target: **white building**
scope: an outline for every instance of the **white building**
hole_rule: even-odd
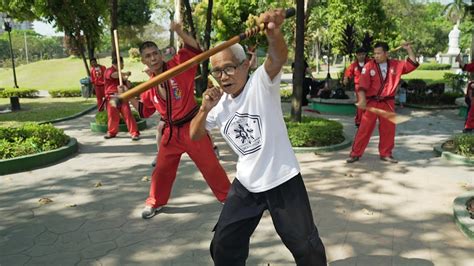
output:
[[[12,21],[11,24],[13,30],[33,30],[33,23],[29,21],[20,22],[14,21]],[[7,14],[1,13],[0,14],[0,34],[4,33],[5,32],[4,27],[4,19],[6,15]]]

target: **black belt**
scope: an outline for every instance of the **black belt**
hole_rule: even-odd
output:
[[[172,127],[178,127],[178,134],[179,132],[179,127],[181,127],[187,123],[188,123],[195,117],[198,112],[200,107],[197,104],[193,109],[182,118],[181,119],[169,121],[170,120],[161,118],[161,120],[165,122],[165,127],[170,127],[170,133],[167,141],[166,144],[168,144],[171,139],[172,135]]]
[[[379,102],[390,100],[392,100],[396,98],[393,96],[368,96],[367,99],[372,100]]]

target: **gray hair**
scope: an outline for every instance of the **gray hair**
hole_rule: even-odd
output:
[[[243,47],[238,43],[236,43],[226,49],[230,49],[235,59],[237,59],[239,63],[240,63],[247,59],[247,57]],[[225,42],[219,42],[216,46],[222,45]],[[211,57],[212,59],[212,56]]]

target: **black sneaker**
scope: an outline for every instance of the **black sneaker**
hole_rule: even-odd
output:
[[[220,155],[219,150],[217,146],[214,146],[213,149],[216,156],[218,160],[220,159]]]
[[[351,157],[345,161],[347,162],[345,163],[353,163],[360,160],[358,159],[361,157],[353,156],[355,157]]]
[[[164,207],[161,206],[157,206],[159,207],[154,208],[148,205],[146,205],[142,211],[142,218],[145,219],[149,219],[153,217]]]
[[[109,139],[117,137],[115,135],[107,134],[104,136],[104,139]]]
[[[155,157],[151,164],[153,168],[154,167],[156,166],[157,159],[157,156],[155,156]]]
[[[380,156],[380,158],[382,161],[386,161],[392,163],[398,163],[398,161],[391,156]]]
[[[470,128],[466,128],[464,129],[463,129],[462,133],[473,133],[473,131],[474,129]]]
[[[138,141],[140,139],[139,135],[135,135],[131,137],[132,141]]]

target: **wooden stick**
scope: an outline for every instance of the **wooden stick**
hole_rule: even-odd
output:
[[[402,48],[403,48],[403,46],[407,44],[411,44],[411,42],[407,42],[397,47],[390,50],[390,52],[395,52]]]
[[[235,36],[221,44],[208,50],[203,52],[188,60],[168,70],[145,82],[140,84],[118,96],[117,98],[112,98],[110,101],[113,106],[118,106],[119,102],[124,102],[131,98],[136,96],[152,87],[157,85],[183,72],[207,59],[213,55],[241,41],[256,35],[258,33],[266,27],[262,22],[259,26],[255,26],[236,36]],[[286,11],[285,19],[294,16],[296,12],[294,8],[289,8]]]
[[[391,122],[395,124],[397,124],[405,122],[411,119],[411,117],[403,115],[398,115],[394,112],[389,112],[385,110],[373,107],[367,107],[366,110],[380,116],[385,118]]]
[[[118,72],[119,80],[119,85],[122,86],[123,84],[122,74],[121,69],[120,55],[118,39],[118,33],[116,28],[113,32],[114,34],[114,39],[115,49],[117,61]]]

